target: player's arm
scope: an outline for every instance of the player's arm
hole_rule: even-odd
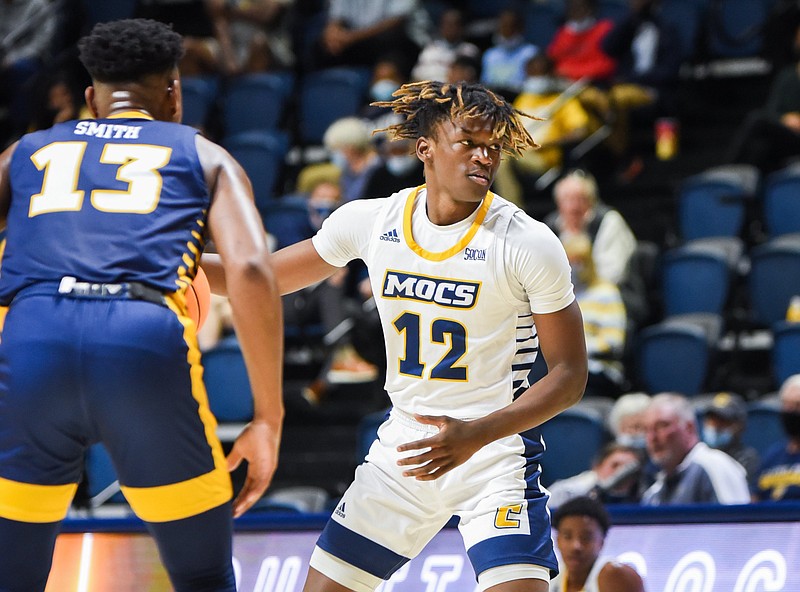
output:
[[[314,284],[327,278],[340,269],[327,263],[318,253],[314,247],[311,238],[286,247],[274,253],[271,259],[272,267],[277,280],[279,293],[284,295]],[[220,255],[215,253],[205,253],[202,257],[201,263],[207,275],[213,293],[221,295],[228,295],[225,274]]]
[[[620,563],[610,562],[603,567],[598,575],[598,588],[599,592],[644,592],[644,585],[642,579],[639,575],[631,566]]]
[[[0,228],[6,228],[7,217],[10,206],[11,191],[10,180],[10,164],[12,156],[18,143],[14,143],[0,154]]]
[[[248,462],[246,482],[234,503],[234,515],[239,516],[261,497],[268,486],[276,469],[284,412],[282,393],[283,340],[281,303],[262,224],[254,203],[251,185],[241,166],[221,147],[198,135],[196,142],[212,198],[209,214],[209,231],[218,251],[229,295],[237,336],[244,356],[254,400],[254,418],[237,439],[228,458],[229,469],[233,470],[245,458]]]

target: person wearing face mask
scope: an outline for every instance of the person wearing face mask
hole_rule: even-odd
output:
[[[414,144],[408,140],[404,139],[391,141],[385,138],[381,143],[380,150],[382,157],[382,163],[374,172],[367,183],[364,192],[366,198],[384,195],[389,195],[409,186],[417,186],[424,183],[422,162],[417,158],[414,152]]]
[[[784,381],[779,392],[781,411],[781,418],[786,438],[774,444],[764,455],[756,476],[752,481],[752,492],[754,501],[769,501],[800,500],[800,374],[794,374]]]
[[[333,122],[326,131],[323,137],[323,143],[331,155],[331,162],[342,172],[339,181],[342,192],[342,202],[347,202],[365,197],[364,189],[368,180],[381,163],[380,159],[371,141],[369,124],[364,120],[358,117],[345,117]]]
[[[529,59],[540,52],[538,47],[526,41],[523,35],[524,19],[520,12],[512,9],[508,9],[501,12],[498,19],[497,29],[494,38],[494,45],[485,50],[482,59],[481,82],[485,85],[502,94],[508,99],[512,99],[519,93],[526,78],[525,67]]]
[[[577,84],[570,85],[569,81],[555,74],[552,61],[542,52],[528,59],[525,68],[526,76],[521,92],[512,103],[514,107],[535,118],[526,120],[526,129],[536,137],[540,146],[537,150],[529,151],[518,159],[502,161],[495,183],[497,190],[522,207],[535,207],[529,188],[535,185],[535,180],[547,171],[560,169],[569,159],[569,148],[576,145],[597,127],[577,97],[583,85]]]
[[[613,21],[609,19],[598,19],[596,15],[596,0],[567,0],[566,22],[557,30],[553,39],[547,48],[547,54],[555,62],[555,69],[558,74],[574,81],[585,79],[594,83],[601,83],[609,81],[615,73],[617,65],[615,60],[605,53],[602,47],[603,40],[613,28]]]
[[[702,425],[702,439],[709,447],[721,450],[739,462],[746,470],[748,479],[752,478],[759,465],[759,456],[757,451],[752,447],[745,445],[742,441],[742,436],[747,422],[747,409],[745,401],[737,394],[725,392],[721,392],[716,394],[704,410]]]
[[[571,235],[562,241],[569,260],[572,272],[572,281],[576,298],[583,314],[584,328],[588,357],[589,376],[584,396],[616,397],[622,393],[626,384],[622,356],[625,343],[627,318],[623,301],[619,289],[613,284],[600,278],[595,270],[590,239],[586,234]]]

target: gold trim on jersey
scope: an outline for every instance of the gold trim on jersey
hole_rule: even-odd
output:
[[[57,485],[44,485],[24,483],[0,478],[0,515],[5,519],[31,523],[47,523],[60,521],[65,518],[77,489],[77,483]]]
[[[468,231],[453,247],[441,252],[430,252],[417,244],[413,237],[412,226],[412,214],[415,201],[419,192],[426,185],[421,185],[409,194],[405,205],[403,217],[403,229],[406,243],[409,248],[421,257],[433,261],[443,261],[462,251],[472,240],[482,224],[495,195],[488,191],[479,208],[476,217]]]
[[[107,116],[106,119],[114,119],[131,118],[152,120],[156,119],[151,115],[144,111],[132,109],[132,110],[117,113],[113,114]]]

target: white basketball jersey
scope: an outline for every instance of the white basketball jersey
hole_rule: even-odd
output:
[[[563,309],[573,300],[568,261],[557,238],[546,226],[529,218],[522,210],[489,192],[479,208],[468,219],[449,226],[435,226],[426,215],[425,186],[401,191],[388,198],[349,202],[335,211],[312,241],[324,260],[340,267],[355,257],[366,261],[373,291],[383,325],[387,357],[386,388],[394,406],[408,413],[443,414],[463,419],[478,418],[509,404],[515,393],[528,387],[527,378],[539,348],[531,311],[547,313]]]

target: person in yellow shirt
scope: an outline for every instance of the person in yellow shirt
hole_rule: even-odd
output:
[[[576,96],[582,87],[581,83],[570,84],[554,74],[552,61],[542,52],[529,60],[526,66],[527,78],[521,92],[514,101],[513,106],[519,110],[538,119],[525,120],[527,130],[536,137],[541,148],[534,150],[529,150],[516,160],[507,159],[502,162],[495,181],[495,190],[518,205],[524,206],[526,199],[520,177],[539,177],[547,171],[553,169],[558,170],[564,165],[566,149],[586,138],[596,124],[581,104]]]

